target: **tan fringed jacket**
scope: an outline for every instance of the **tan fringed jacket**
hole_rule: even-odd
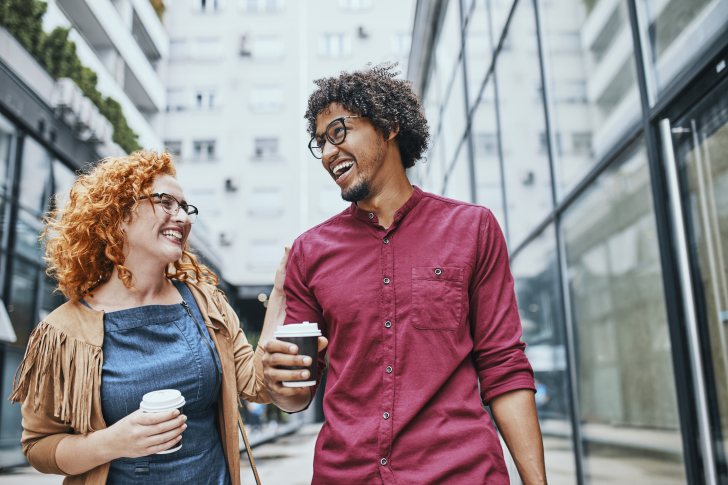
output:
[[[79,302],[71,300],[52,312],[31,334],[25,357],[16,374],[11,402],[22,402],[22,440],[23,452],[32,466],[42,473],[66,475],[56,464],[56,450],[60,441],[71,434],[81,434],[106,428],[102,414],[100,398],[101,373],[103,364],[102,346],[104,337],[103,312],[90,309]],[[240,485],[239,435],[237,429],[238,396],[249,401],[264,403],[271,402],[262,381],[262,347],[255,353],[239,326],[239,322],[222,291],[211,285],[187,282],[203,316],[205,324],[218,352],[222,368],[222,382],[215,418],[233,485]],[[66,477],[63,485],[104,485],[110,468],[108,463],[80,475]]]

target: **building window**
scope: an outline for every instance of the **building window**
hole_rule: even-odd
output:
[[[182,149],[182,142],[180,141],[167,140],[164,142],[165,150],[175,157],[181,157]]]
[[[216,142],[213,140],[202,140],[198,141],[193,141],[193,156],[194,160],[199,161],[210,161],[215,160],[216,154]]]
[[[586,81],[563,81],[555,86],[557,101],[564,103],[577,104],[584,104],[588,102],[587,91],[587,85]]]
[[[411,34],[395,34],[392,38],[392,53],[397,56],[402,57],[408,57],[411,45]]]
[[[283,213],[282,194],[280,188],[255,188],[252,193],[252,197],[250,209],[251,216],[258,217],[278,217]]]
[[[257,86],[259,87],[254,87],[251,93],[251,106],[254,111],[259,112],[273,112],[280,111],[283,107],[283,89],[279,86]]]
[[[572,147],[574,154],[584,155],[591,156],[592,152],[592,133],[586,132],[581,133],[572,133]]]
[[[215,89],[198,89],[195,93],[195,108],[198,110],[206,110],[215,109],[217,102],[217,95]]]
[[[321,56],[331,58],[341,58],[350,55],[351,51],[351,37],[345,34],[322,34],[319,40],[319,52]]]
[[[206,13],[216,12],[220,10],[221,6],[221,0],[196,0],[197,10],[201,12]]]
[[[341,9],[345,11],[358,11],[367,10],[371,8],[372,4],[372,0],[339,0],[339,4]]]
[[[278,156],[279,144],[279,138],[255,138],[255,158],[274,158]]]
[[[283,57],[284,51],[284,45],[282,37],[272,36],[263,36],[253,38],[253,46],[252,53],[255,59],[279,59]]]
[[[187,101],[184,89],[169,89],[167,92],[167,111],[184,111],[187,107]]]
[[[170,51],[169,56],[170,60],[184,60],[188,58],[188,43],[186,39],[170,39]]]
[[[283,0],[240,0],[240,7],[243,12],[248,13],[269,13],[281,11],[283,7]]]
[[[254,271],[270,271],[275,269],[284,253],[284,248],[282,244],[275,240],[253,240],[251,246],[249,268]]]
[[[202,38],[195,40],[195,57],[199,60],[213,60],[222,58],[222,41],[218,38]]]
[[[490,156],[497,156],[498,152],[497,138],[494,133],[475,133],[473,140],[475,157]]]

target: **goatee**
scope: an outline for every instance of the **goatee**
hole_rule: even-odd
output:
[[[370,187],[367,181],[365,180],[360,183],[351,187],[347,190],[343,191],[341,195],[343,200],[349,202],[355,202],[355,203],[368,197],[370,191]]]

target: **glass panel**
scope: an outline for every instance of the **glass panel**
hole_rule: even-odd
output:
[[[50,198],[50,168],[51,158],[48,152],[37,142],[33,138],[26,136],[23,143],[23,158],[22,163],[19,200],[26,208],[40,213],[46,211]]]
[[[547,81],[554,137],[554,160],[558,198],[562,199],[605,154],[640,117],[640,103],[633,52],[633,41],[629,24],[626,0],[565,0],[557,1],[539,0]]]
[[[503,203],[503,193],[501,179],[501,169],[498,146],[499,142],[496,118],[493,83],[489,82],[485,89],[481,102],[474,112],[471,129],[476,181],[476,203],[490,209],[496,217],[507,238],[508,232],[505,221]]]
[[[19,209],[16,223],[15,246],[15,253],[20,254],[34,261],[42,262],[42,255],[41,246],[38,238],[43,228],[38,216],[32,214],[22,209]]]
[[[467,202],[471,202],[470,175],[469,164],[467,152],[467,145],[463,144],[459,153],[458,153],[456,162],[447,175],[445,183],[445,190],[443,195],[450,198]]]
[[[505,25],[514,3],[514,0],[485,0],[489,5],[492,18],[492,22],[491,22],[494,35],[494,48],[497,46],[502,36]]]
[[[441,133],[441,137],[444,148],[445,163],[448,168],[453,163],[456,152],[463,139],[467,121],[464,80],[462,64],[458,64],[455,76],[453,80],[443,113]]]
[[[27,462],[23,456],[20,441],[23,429],[22,424],[21,406],[17,404],[13,405],[7,399],[3,399],[0,405],[0,466],[4,467],[21,466],[27,466]],[[22,361],[25,349],[20,348],[6,347],[3,353],[2,384],[1,391],[4,396],[11,396],[13,389],[13,384],[15,373]]]
[[[551,224],[543,233],[531,242],[511,261],[511,268],[515,281],[515,289],[523,331],[522,340],[527,344],[526,353],[533,368],[536,382],[536,401],[544,442],[548,482],[552,485],[576,484],[575,458],[573,449],[571,416],[566,355],[566,342],[559,287],[559,279],[556,241],[554,228]]]
[[[692,62],[702,54],[720,36],[728,30],[728,0],[639,0],[637,3],[640,14],[640,27],[642,31],[646,52],[645,59],[648,75],[653,93],[660,95],[673,79],[686,70]]]
[[[62,203],[68,199],[71,189],[77,178],[76,173],[61,162],[55,159],[52,162],[54,185],[54,191],[56,196],[60,199],[59,202]]]
[[[450,1],[448,4],[442,28],[435,52],[435,56],[438,69],[437,73],[440,77],[440,81],[444,86],[448,86],[453,76],[454,71],[460,55],[462,39],[459,5],[459,1]]]
[[[14,258],[12,265],[12,273],[11,294],[7,310],[17,338],[16,342],[8,345],[19,347],[26,347],[30,333],[37,323],[36,306],[39,275],[41,270],[38,266],[27,263],[18,258]]]
[[[509,246],[516,247],[547,215],[553,208],[549,159],[545,141],[545,122],[534,11],[532,2],[523,1],[518,4],[509,28],[507,41],[510,47],[499,54],[496,67],[501,121],[503,161],[507,201]]]
[[[562,225],[565,244],[572,317],[577,335],[577,366],[586,475],[590,484],[686,484],[671,353],[671,345],[666,313],[647,156],[643,140],[603,173],[564,214]]]
[[[487,12],[485,0],[476,0],[468,21],[467,28],[464,34],[465,38],[465,54],[467,63],[467,67],[469,96],[471,107],[475,105],[479,93],[492,60],[492,47],[490,25]]]
[[[9,176],[9,171],[12,139],[15,131],[14,126],[11,122],[1,115],[0,116],[0,195],[5,194],[8,183],[7,177]]]
[[[674,141],[678,165],[685,178],[685,185],[683,199],[690,237],[690,246],[699,280],[696,292],[698,312],[709,353],[703,360],[708,363],[708,386],[713,416],[717,416],[719,421],[713,424],[719,463],[726,463],[725,451],[728,446],[728,240],[728,82],[724,81],[722,85],[679,123],[675,127]],[[725,473],[725,467],[719,467],[721,473]],[[728,482],[728,475],[722,478]]]

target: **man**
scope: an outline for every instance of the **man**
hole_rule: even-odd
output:
[[[284,288],[287,300],[286,323],[317,322],[328,341],[329,370],[324,401],[326,420],[317,440],[313,484],[510,484],[497,433],[482,403],[488,404],[526,485],[546,483],[541,435],[536,413],[533,373],[526,359],[505,242],[493,214],[485,208],[428,194],[410,184],[405,171],[421,157],[428,143],[428,126],[409,83],[396,79],[392,65],[383,65],[316,81],[318,88],[310,97],[306,117],[312,138],[309,147],[352,205],[340,214],[301,235],[291,249]],[[280,381],[307,380],[309,371],[283,370],[279,366],[305,365],[309,358],[296,355],[296,346],[273,340],[266,345],[263,375],[272,401],[285,411],[296,412],[308,407],[317,388],[284,388]],[[326,365],[325,353],[319,349],[317,384]]]

